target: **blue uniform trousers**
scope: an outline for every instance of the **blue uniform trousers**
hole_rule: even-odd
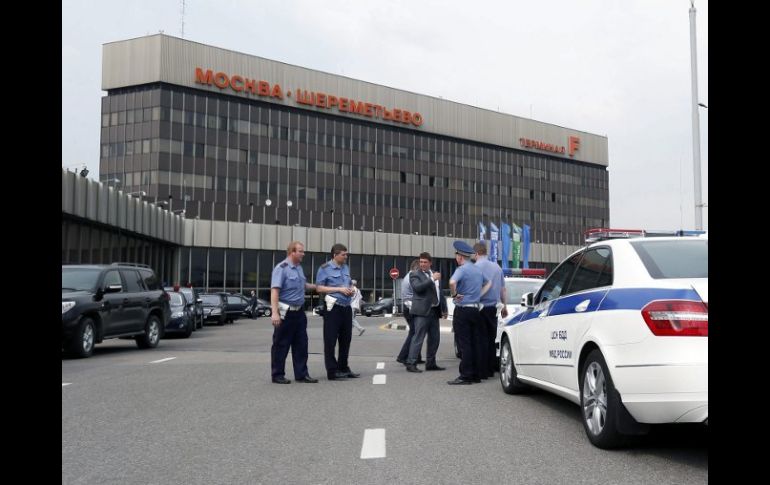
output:
[[[496,371],[498,371],[497,365],[495,341],[497,330],[497,310],[495,306],[487,306],[482,309],[481,314],[485,321],[486,333],[486,345],[487,369],[486,376],[492,377]],[[484,377],[484,373],[482,372],[482,377]]]
[[[326,311],[323,318],[324,322],[323,327],[324,349],[325,365],[327,372],[327,376],[333,377],[335,372],[350,372],[348,361],[349,350],[352,336],[352,312],[350,306],[343,306],[335,304],[330,311]],[[339,342],[338,357],[335,359],[335,347]]]
[[[461,354],[461,361],[459,367],[460,378],[464,380],[475,380],[480,378],[482,374],[479,370],[482,362],[479,347],[481,327],[484,326],[484,321],[478,309],[469,307],[465,307],[455,306],[453,316],[454,323]]]
[[[307,367],[308,353],[307,318],[303,310],[287,311],[286,315],[279,327],[274,327],[273,342],[271,349],[272,379],[284,377],[285,373],[285,362],[291,345],[294,373],[295,380],[309,376]]]

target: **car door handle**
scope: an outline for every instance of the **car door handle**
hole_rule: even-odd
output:
[[[585,312],[590,304],[590,299],[587,299],[578,304],[575,308],[576,313],[577,312]]]
[[[123,303],[125,305],[127,305],[129,303],[129,299],[128,298],[124,298]]]

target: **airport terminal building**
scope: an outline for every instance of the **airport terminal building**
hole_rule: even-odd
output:
[[[609,225],[608,188],[608,147],[606,137],[265,59],[159,34],[103,45],[102,87],[100,177],[102,183],[174,212],[184,211],[183,231],[170,278],[212,288],[265,291],[259,281],[292,236],[304,236],[309,252],[319,251],[322,260],[334,241],[349,242],[353,272],[376,297],[386,295],[390,282],[386,272],[392,263],[405,272],[403,263],[425,248],[440,258],[447,272],[452,268],[451,240],[477,238],[479,222],[529,224],[532,234],[531,266],[552,268],[567,251],[581,245],[584,229]],[[314,275],[317,265],[306,260],[306,273]],[[247,243],[249,231],[266,236]],[[239,275],[230,280],[224,275],[239,266]],[[205,223],[210,234],[204,238],[192,235],[202,231]],[[211,270],[223,276],[211,284]]]

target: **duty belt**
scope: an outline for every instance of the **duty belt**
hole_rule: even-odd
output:
[[[484,306],[480,303],[473,303],[475,304],[470,304],[456,305],[462,308],[474,308],[478,310],[482,309],[483,307]]]
[[[294,305],[287,305],[287,311],[297,311],[302,309],[302,305],[292,306]]]

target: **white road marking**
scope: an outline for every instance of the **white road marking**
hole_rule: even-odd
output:
[[[168,358],[162,359],[150,362],[151,363],[160,363],[176,359],[176,357],[170,357]]]
[[[443,333],[451,333],[452,331],[452,327],[446,327],[442,326],[441,328],[440,326],[440,332]]]
[[[360,459],[382,458],[386,457],[386,450],[385,429],[366,429],[364,435]]]
[[[386,375],[384,374],[377,374],[373,376],[373,384],[386,384]]]
[[[376,366],[376,369],[384,369],[385,362],[378,362]]]
[[[62,387],[66,386],[71,385],[71,383],[62,383]]]

